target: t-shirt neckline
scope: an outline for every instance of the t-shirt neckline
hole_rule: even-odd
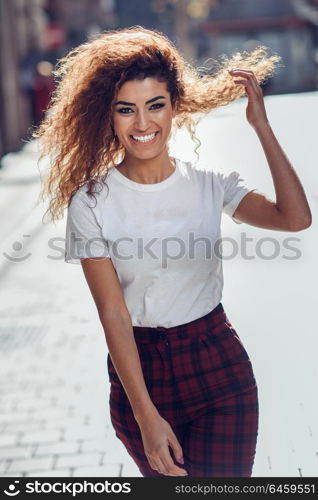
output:
[[[167,178],[160,182],[156,183],[148,184],[138,183],[128,178],[119,171],[116,167],[112,167],[109,173],[113,175],[115,179],[116,179],[123,184],[132,189],[143,191],[158,191],[167,187],[174,183],[176,179],[180,176],[179,164],[179,160],[176,158],[174,158],[176,167],[172,174]]]

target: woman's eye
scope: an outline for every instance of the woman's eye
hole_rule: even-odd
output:
[[[166,104],[160,103],[156,103],[152,105],[151,108],[154,106],[158,106],[158,107],[154,109],[158,109],[161,108]]]
[[[124,114],[130,114],[130,111],[133,111],[132,108],[124,107],[126,108],[122,108],[118,109],[118,112]],[[159,109],[165,106],[165,104],[163,103],[155,103],[150,107],[150,111],[152,109]]]
[[[131,108],[122,108],[118,109],[119,114],[120,113],[127,114],[127,109],[128,111],[132,111],[132,110]]]

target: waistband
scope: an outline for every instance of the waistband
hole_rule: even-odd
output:
[[[143,343],[150,343],[154,342],[175,336],[182,336],[182,333],[186,333],[190,334],[197,327],[202,324],[207,324],[210,326],[216,326],[226,319],[226,315],[221,301],[214,309],[204,316],[187,323],[167,328],[165,327],[149,327],[133,326],[134,335],[136,340]]]

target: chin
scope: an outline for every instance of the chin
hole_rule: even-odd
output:
[[[141,151],[139,152],[133,151],[129,152],[128,150],[129,155],[135,158],[142,160],[149,160],[154,159],[161,155],[163,151],[159,150],[150,150],[148,151]]]

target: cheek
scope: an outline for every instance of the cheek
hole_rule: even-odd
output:
[[[164,112],[160,118],[160,124],[163,126],[161,127],[167,128],[171,127],[172,123],[172,115],[169,111],[168,113],[166,112],[165,114]]]
[[[115,117],[113,121],[115,131],[119,134],[125,133],[126,130],[129,124],[129,120],[126,118],[127,119],[123,119],[120,117]]]

